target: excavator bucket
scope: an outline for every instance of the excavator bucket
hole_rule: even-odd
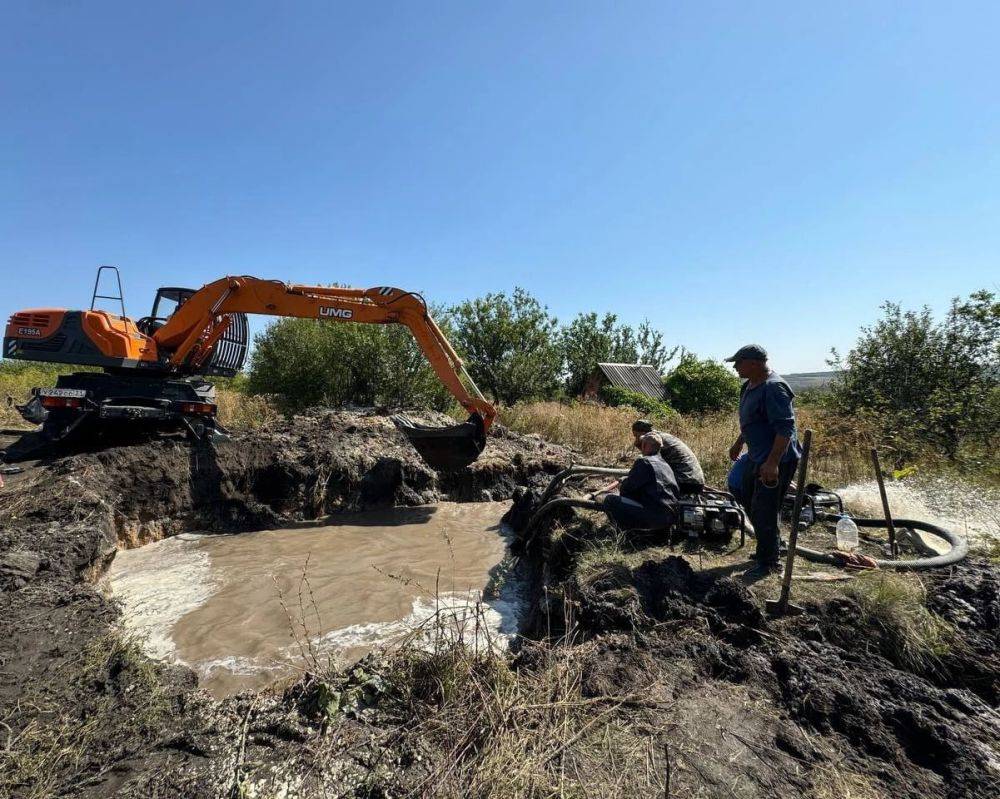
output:
[[[483,419],[478,413],[473,413],[466,422],[446,427],[435,427],[422,424],[401,415],[392,418],[398,429],[405,434],[423,459],[435,470],[445,471],[463,468],[476,460],[485,447],[486,441]]]

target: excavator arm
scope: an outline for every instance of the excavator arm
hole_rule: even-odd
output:
[[[171,369],[180,373],[194,373],[210,357],[212,349],[230,322],[230,314],[239,313],[315,319],[324,321],[406,325],[411,332],[437,376],[470,415],[467,423],[447,428],[432,428],[414,424],[399,416],[395,421],[430,464],[438,468],[452,468],[467,464],[477,457],[485,445],[485,436],[496,416],[496,410],[484,397],[467,373],[462,361],[430,315],[421,295],[390,287],[363,289],[301,285],[249,277],[226,277],[203,286],[176,310],[166,323],[152,334],[160,356],[168,358]]]

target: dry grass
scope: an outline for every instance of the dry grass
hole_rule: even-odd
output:
[[[19,429],[31,429],[30,425],[23,420],[13,406],[28,401],[32,387],[54,386],[58,375],[68,368],[57,365],[48,366],[43,364],[37,364],[2,361],[0,365],[0,427]]]
[[[888,799],[889,795],[873,778],[859,773],[835,768],[823,771],[821,776],[813,785],[807,795],[807,799]]]
[[[518,404],[501,410],[499,416],[501,422],[515,431],[540,435],[548,441],[570,447],[595,462],[612,463],[632,458],[631,423],[641,415],[629,407],[613,407],[592,403],[564,403],[548,401]]]
[[[995,564],[1000,564],[1000,536],[991,538],[981,538],[971,549],[972,553],[977,556],[985,558]]]
[[[272,425],[283,418],[275,405],[265,396],[249,395],[233,389],[219,386],[217,392],[218,419],[228,429],[261,429]]]
[[[98,781],[115,766],[112,759],[95,768],[93,760],[99,753],[122,743],[109,738],[114,731],[129,729],[128,735],[141,738],[160,728],[169,710],[154,663],[142,654],[139,641],[113,632],[89,642],[77,659],[70,659],[59,673],[51,676],[55,683],[65,689],[65,695],[59,698],[46,694],[40,686],[24,696],[0,718],[0,796],[16,796],[34,799],[65,796],[71,790]],[[113,691],[95,692],[92,686],[109,683],[110,676],[126,698],[118,699]]]
[[[856,600],[861,610],[858,625],[873,628],[878,634],[872,639],[879,641],[883,655],[901,667],[918,673],[937,669],[943,656],[950,652],[956,637],[954,627],[926,608],[926,588],[918,576],[883,572],[875,572],[861,575],[844,589],[847,594]]]
[[[580,452],[588,462],[596,464],[619,464],[631,461],[635,456],[630,431],[632,422],[641,417],[641,413],[629,407],[612,407],[591,403],[534,402],[521,404],[502,410],[500,416],[502,422],[518,432],[538,434],[550,441],[570,447]],[[873,439],[866,430],[855,428],[819,409],[805,408],[798,410],[799,429],[813,428],[814,432],[810,472],[811,479],[833,486],[842,485],[872,477],[868,454]],[[697,454],[710,484],[723,484],[730,465],[729,450],[739,431],[735,411],[713,414],[682,416],[651,420],[662,429],[683,439]]]
[[[662,736],[628,718],[631,713],[665,706],[652,688],[639,694],[585,696],[582,687],[587,658],[581,647],[560,643],[535,649],[532,668],[514,672],[500,655],[477,653],[465,646],[452,644],[429,653],[406,647],[395,653],[387,679],[400,720],[407,719],[393,745],[421,751],[429,757],[424,775],[410,789],[412,795],[497,797],[605,796],[614,797],[665,795],[667,772]],[[372,789],[390,788],[373,775]]]

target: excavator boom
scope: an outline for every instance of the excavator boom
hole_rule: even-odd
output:
[[[204,374],[232,374],[241,367],[246,349],[246,314],[315,319],[319,321],[406,325],[437,375],[469,414],[468,422],[444,428],[427,427],[399,415],[394,420],[429,464],[438,469],[458,468],[476,459],[485,445],[485,437],[497,414],[468,375],[462,361],[429,313],[421,295],[393,287],[363,289],[290,284],[247,276],[221,278],[196,290],[173,288],[159,290],[152,314],[137,321],[100,311],[27,310],[13,314],[8,324],[4,344],[6,357],[101,366],[118,380],[128,382],[130,373],[143,381],[143,403],[158,380],[175,385]],[[49,409],[58,407],[63,418],[67,409],[57,397],[43,396]],[[161,299],[177,303],[172,314],[159,316]],[[85,397],[74,394],[69,399],[80,402],[68,409],[87,413]],[[100,412],[110,414],[105,397]],[[62,389],[85,394],[83,390]]]

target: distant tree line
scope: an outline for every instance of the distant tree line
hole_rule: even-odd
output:
[[[598,362],[647,364],[662,372],[679,350],[666,345],[662,334],[645,321],[634,327],[620,321],[615,314],[582,313],[563,325],[532,295],[519,287],[510,293],[493,293],[446,308],[433,308],[432,314],[464,360],[469,373],[480,389],[494,400],[507,406],[522,401],[578,396]],[[319,404],[338,405],[348,404],[448,408],[453,399],[434,374],[407,329],[401,326],[344,324],[296,319],[278,320],[257,337],[246,387],[249,392],[275,395],[288,412]],[[730,369],[685,353],[666,381],[662,407],[668,403],[686,412],[733,406],[739,384]],[[603,398],[611,404],[641,405],[639,399],[612,392]],[[703,377],[711,385],[690,388]]]

